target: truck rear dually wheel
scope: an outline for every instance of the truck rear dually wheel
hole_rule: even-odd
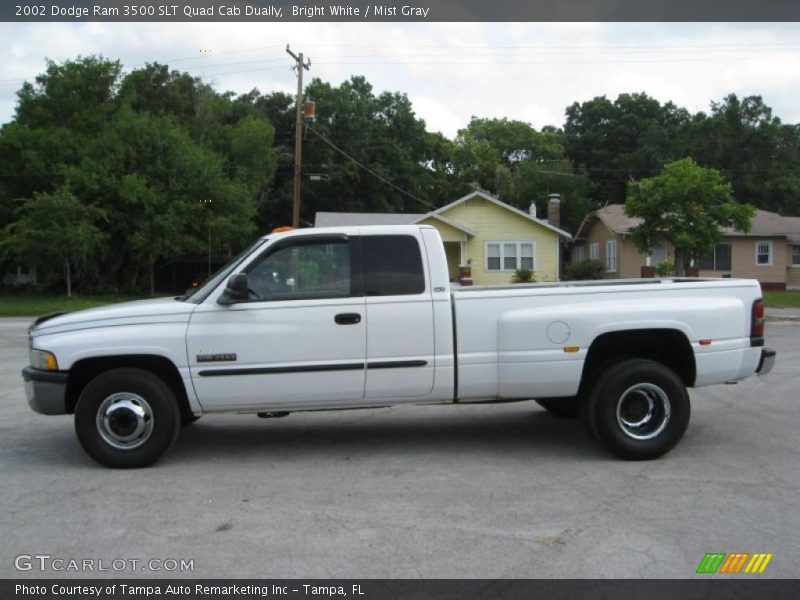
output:
[[[109,467],[128,468],[144,467],[153,463],[175,440],[181,424],[180,412],[172,390],[164,381],[149,371],[135,368],[119,368],[104,372],[89,382],[80,395],[75,412],[75,427],[78,439],[88,454],[99,463]]]
[[[657,458],[672,449],[685,433],[690,418],[690,400],[683,382],[675,372],[661,363],[646,359],[632,358],[615,363],[595,381],[585,407],[586,423],[594,437],[618,456],[630,460],[644,460]]]

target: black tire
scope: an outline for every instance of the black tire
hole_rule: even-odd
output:
[[[617,356],[602,361],[597,364],[587,372],[581,382],[578,397],[578,412],[579,420],[595,442],[602,444],[594,427],[588,416],[589,399],[600,377],[603,375],[616,364],[623,361],[635,358],[631,356]]]
[[[623,360],[612,365],[595,381],[585,407],[585,419],[591,433],[604,445],[616,455],[626,460],[647,460],[660,457],[672,449],[684,435],[690,419],[690,399],[683,382],[677,374],[663,364],[651,360],[634,358]]]
[[[104,372],[89,382],[80,395],[75,412],[75,427],[78,439],[87,453],[98,462],[108,467],[125,468],[145,467],[156,461],[175,441],[180,427],[181,417],[177,402],[171,389],[164,381],[149,371],[135,368],[119,368]],[[101,411],[106,418],[100,416]]]
[[[579,413],[579,401],[577,396],[571,397],[562,397],[539,399],[535,399],[536,403],[540,405],[550,413],[561,418],[577,418]]]

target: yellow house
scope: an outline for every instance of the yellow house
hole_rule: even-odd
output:
[[[528,213],[511,206],[482,191],[475,191],[436,210],[425,214],[351,213],[317,212],[315,222],[316,227],[334,226],[392,224],[427,224],[435,227],[443,239],[448,261],[451,282],[459,279],[459,267],[470,265],[475,285],[496,284],[508,284],[517,268],[533,269],[537,281],[559,281],[563,246],[572,236],[557,227],[560,214],[560,198],[556,193],[550,196],[548,204],[548,221],[536,217],[534,208]]]

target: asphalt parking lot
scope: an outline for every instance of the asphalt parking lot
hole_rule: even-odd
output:
[[[34,415],[25,401],[19,370],[27,363],[26,320],[0,320],[0,573],[0,577],[188,576],[198,578],[232,577],[463,578],[613,577],[690,578],[706,552],[767,552],[775,555],[763,577],[796,577],[800,569],[800,322],[768,323],[767,344],[778,351],[778,362],[768,377],[692,391],[693,415],[687,435],[677,448],[659,461],[634,463],[617,461],[590,440],[577,422],[556,419],[530,402],[494,406],[418,407],[298,414],[266,421],[252,416],[208,416],[183,431],[176,445],[152,469],[113,471],[95,464],[78,446],[71,418]],[[116,572],[17,571],[17,555],[43,555],[70,560],[193,560],[193,572],[140,572],[140,566]]]

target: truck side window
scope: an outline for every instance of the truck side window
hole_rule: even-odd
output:
[[[417,238],[407,235],[361,236],[365,290],[366,296],[380,296],[422,294],[425,290],[425,283],[421,252]]]
[[[317,243],[306,242],[284,247],[268,253],[247,269],[248,283],[251,300],[285,300],[334,298],[349,297],[351,293],[350,259],[349,244],[345,241],[325,241]]]

